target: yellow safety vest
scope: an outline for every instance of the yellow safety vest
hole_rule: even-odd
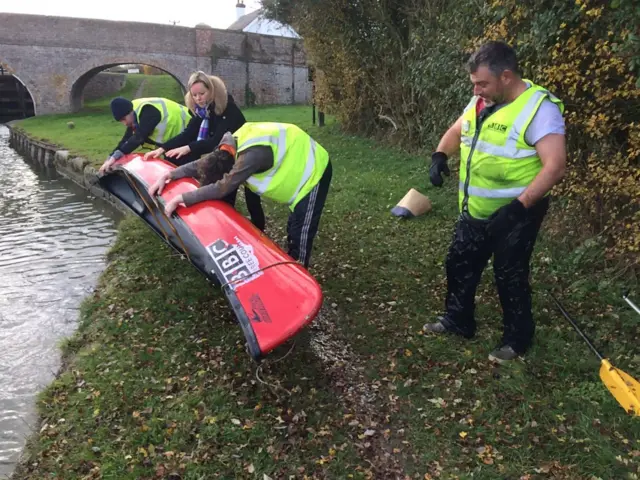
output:
[[[237,155],[251,147],[259,145],[270,146],[273,152],[274,163],[271,169],[264,172],[254,174],[246,180],[246,184],[253,191],[260,195],[278,202],[287,204],[292,211],[300,200],[306,196],[319,182],[328,164],[329,156],[327,151],[304,131],[296,125],[283,123],[259,122],[247,122],[233,134],[237,141]]]
[[[528,80],[524,80],[530,87],[512,102],[488,116],[481,125],[477,125],[476,103],[479,97],[474,96],[463,113],[460,152],[459,206],[461,211],[466,210],[473,218],[486,219],[499,208],[521,195],[541,170],[542,163],[534,147],[527,144],[525,140],[525,132],[543,100],[548,97],[564,113],[564,103],[545,89]]]
[[[187,107],[168,99],[152,97],[140,98],[132,100],[134,113],[139,118],[142,108],[147,105],[151,105],[157,108],[161,114],[161,119],[160,121],[148,138],[157,144],[162,144],[181,133],[186,127],[190,117],[190,113]]]

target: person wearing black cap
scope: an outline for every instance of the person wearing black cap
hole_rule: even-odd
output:
[[[177,135],[185,129],[191,115],[187,107],[168,99],[155,97],[135,99],[131,101],[122,97],[115,97],[111,103],[111,109],[114,119],[127,127],[123,137],[117,146],[100,168],[98,173],[102,174],[110,169],[114,162],[123,156],[131,153],[139,147],[145,144],[150,144],[156,146],[161,145],[169,139]]]

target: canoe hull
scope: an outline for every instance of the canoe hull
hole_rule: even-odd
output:
[[[222,288],[245,336],[249,353],[255,360],[259,360],[300,331],[316,317],[321,307],[323,296],[320,286],[304,267],[295,261],[246,218],[225,201],[204,201],[190,207],[179,206],[170,218],[164,214],[164,204],[175,196],[197,189],[200,184],[193,178],[183,178],[166,185],[161,196],[152,199],[146,191],[164,173],[176,167],[163,159],[143,160],[141,155],[132,154],[121,158],[109,173],[99,178],[100,185],[116,197],[147,224],[157,235],[178,252],[186,257],[212,283]]]

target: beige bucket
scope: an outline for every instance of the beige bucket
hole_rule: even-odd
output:
[[[401,217],[410,218],[416,217],[424,214],[428,212],[432,209],[432,204],[429,198],[412,188],[409,191],[391,211],[393,215]]]

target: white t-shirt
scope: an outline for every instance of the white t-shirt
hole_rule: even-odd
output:
[[[563,116],[558,106],[546,97],[540,105],[540,106],[529,125],[525,134],[525,140],[530,146],[534,146],[540,139],[549,134],[565,134],[565,124]],[[507,105],[506,103],[497,105],[494,111],[497,111]]]
[[[525,140],[529,145],[534,146],[540,139],[549,134],[565,134],[565,122],[558,106],[546,97],[542,102],[534,117],[529,125],[525,134]]]

